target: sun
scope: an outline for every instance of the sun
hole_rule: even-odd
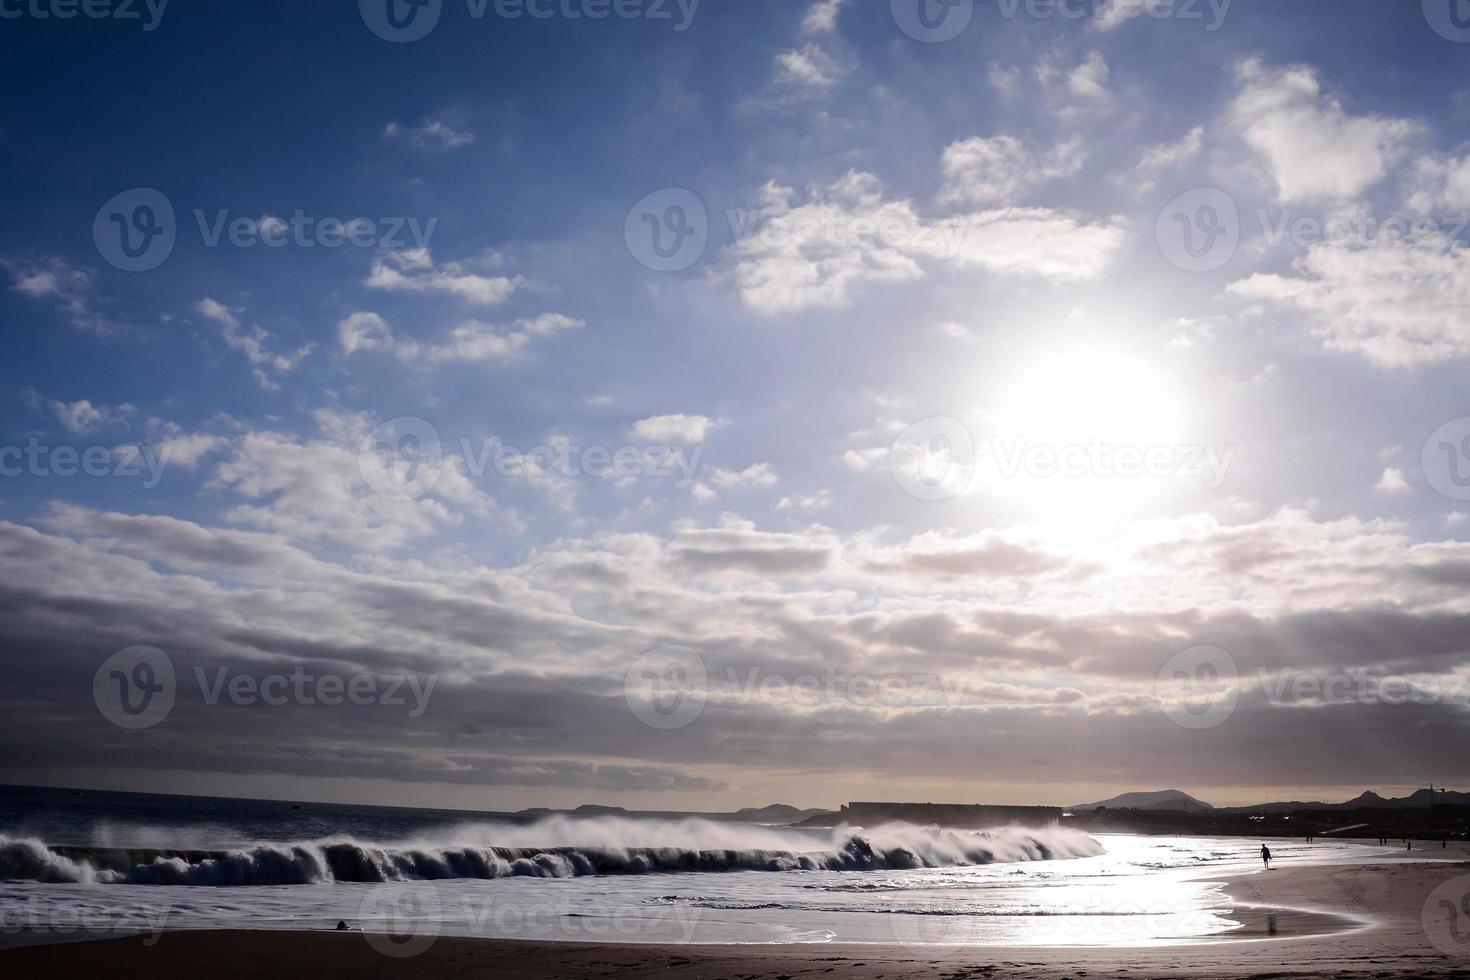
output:
[[[1157,498],[1171,484],[1171,467],[1179,455],[1187,401],[1172,374],[1157,365],[1125,353],[1099,348],[1075,348],[1059,354],[1037,357],[1015,372],[994,414],[995,433],[988,456],[996,491],[1054,519],[1084,523],[1120,517]]]
[[[1002,430],[1053,446],[1086,445],[1095,440],[1114,446],[1168,445],[1178,436],[1182,402],[1169,375],[1156,367],[1125,355],[1102,350],[1081,350],[1042,359],[1019,375],[1001,410]]]

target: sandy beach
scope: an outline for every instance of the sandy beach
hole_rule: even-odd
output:
[[[876,978],[1082,977],[1097,978],[1325,976],[1342,977],[1463,977],[1470,968],[1470,933],[1459,947],[1434,889],[1470,872],[1470,855],[1464,846],[1402,854],[1372,864],[1309,866],[1243,875],[1223,882],[1243,929],[1230,939],[1141,948],[979,947],[829,944],[762,946],[621,946],[441,938],[419,955],[401,960],[384,956],[359,933],[187,932],[164,934],[152,947],[135,938],[29,947],[0,953],[0,971],[11,976],[215,977],[240,978],[311,975],[319,978],[384,976],[533,978],[577,976],[699,978],[779,978],[825,976]],[[1423,917],[1427,903],[1432,912],[1428,931]]]

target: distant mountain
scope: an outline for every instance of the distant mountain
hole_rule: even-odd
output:
[[[1175,790],[1125,793],[1103,801],[1079,805],[1068,808],[1073,811],[1095,810],[1100,808],[1198,812],[1211,811],[1214,807],[1181,791]]]
[[[802,809],[783,804],[743,808],[734,812],[665,811],[637,811],[615,806],[584,804],[571,810],[544,808],[529,808],[518,812],[520,818],[538,818],[555,815],[588,818],[607,816],[631,819],[677,819],[696,818],[718,822],[776,824],[793,824],[809,818],[831,812],[820,808]]]
[[[1401,798],[1386,798],[1369,789],[1351,800],[1341,803],[1307,802],[1276,802],[1244,807],[1221,808],[1234,812],[1272,812],[1302,810],[1403,809],[1426,809],[1432,804],[1470,805],[1470,793],[1435,789],[1431,802],[1430,791],[1427,787]]]

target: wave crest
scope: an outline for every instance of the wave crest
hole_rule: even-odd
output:
[[[572,840],[574,834],[591,843],[543,846],[416,842],[384,845],[338,840],[259,845],[229,850],[186,850],[48,846],[36,840],[0,837],[0,878],[46,882],[85,882],[218,887],[521,877],[566,878],[587,876],[760,871],[863,871],[932,868],[1082,857],[1100,854],[1103,846],[1083,832],[1062,828],[959,831],[890,823],[871,829],[838,827],[826,837],[786,828],[749,828],[740,832],[695,820],[665,825],[642,821],[592,820],[541,825],[544,839]],[[462,839],[526,838],[536,833],[537,826],[510,829],[486,825],[458,829]],[[661,847],[633,842],[651,838],[674,842]],[[724,846],[693,846],[706,837]]]

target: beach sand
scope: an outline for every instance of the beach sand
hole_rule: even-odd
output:
[[[906,978],[1026,978],[1303,977],[1390,978],[1470,976],[1470,931],[1459,946],[1446,927],[1435,931],[1446,951],[1435,947],[1421,917],[1434,888],[1470,872],[1470,855],[1463,846],[1444,850],[1434,847],[1371,864],[1292,867],[1229,878],[1224,885],[1245,928],[1235,935],[1252,937],[1141,948],[964,947],[826,944],[751,946],[615,946],[440,938],[426,951],[409,959],[392,959],[376,951],[360,933],[202,932],[165,934],[151,947],[134,938],[30,947],[0,952],[0,975],[16,977],[235,978],[311,976],[316,979],[393,977],[563,978],[567,977],[762,978],[860,977],[899,980]],[[1300,910],[1351,917],[1357,924],[1331,933],[1299,934],[1323,921]],[[1442,924],[1448,920],[1437,898],[1429,906]],[[1461,915],[1460,927],[1470,930],[1470,920]],[[1274,913],[1275,938],[1268,938]]]

